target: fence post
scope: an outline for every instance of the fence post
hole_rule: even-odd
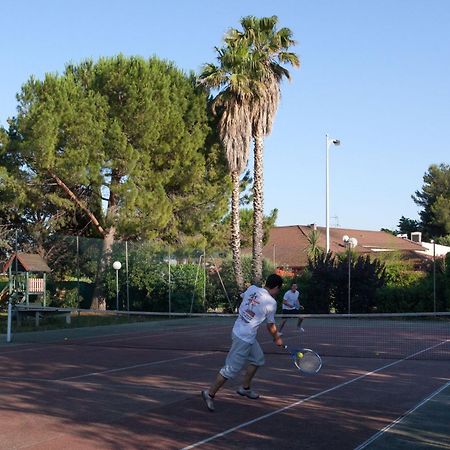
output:
[[[126,256],[125,254],[126,273],[126,293],[127,309],[128,313],[130,311],[129,296],[129,274],[128,255],[128,241],[125,241],[125,250]]]
[[[10,343],[11,341],[11,330],[12,312],[12,306],[11,299],[9,299],[8,302],[8,308],[7,327],[7,343]]]

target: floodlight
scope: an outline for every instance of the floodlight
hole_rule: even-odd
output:
[[[356,247],[358,242],[356,238],[350,238],[348,241],[350,245],[352,248]]]

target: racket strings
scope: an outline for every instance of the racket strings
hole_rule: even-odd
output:
[[[311,351],[303,352],[301,358],[297,355],[295,358],[295,365],[301,370],[308,373],[317,373],[320,369],[322,365],[321,359],[315,352]]]

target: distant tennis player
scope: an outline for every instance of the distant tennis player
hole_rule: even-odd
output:
[[[282,347],[283,343],[277,331],[275,316],[277,304],[274,298],[282,287],[282,279],[279,275],[273,274],[267,278],[264,289],[253,285],[242,294],[243,299],[239,308],[239,313],[232,330],[232,345],[226,358],[225,364],[218,373],[214,382],[210,388],[201,392],[202,397],[209,411],[214,411],[214,397],[217,392],[228,380],[236,377],[247,363],[246,371],[242,385],[238,388],[237,393],[251,399],[257,399],[260,395],[251,389],[251,382],[258,368],[264,365],[265,360],[263,352],[256,338],[259,326],[265,321],[267,322],[267,330],[272,336],[276,345]]]
[[[282,315],[291,315],[299,314],[301,309],[303,309],[300,304],[299,299],[300,294],[297,289],[297,285],[294,281],[289,289],[284,295],[282,305]],[[302,327],[303,318],[298,318],[297,327],[298,331],[303,332],[304,330]],[[288,318],[284,318],[281,322],[279,328],[279,334],[282,335],[281,332],[285,325]]]

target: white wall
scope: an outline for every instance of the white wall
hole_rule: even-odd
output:
[[[424,251],[420,251],[420,252],[432,257],[433,255],[433,245],[435,245],[435,253],[436,257],[440,257],[444,256],[448,253],[450,252],[450,247],[442,245],[425,242],[421,242],[421,244],[424,248]]]

